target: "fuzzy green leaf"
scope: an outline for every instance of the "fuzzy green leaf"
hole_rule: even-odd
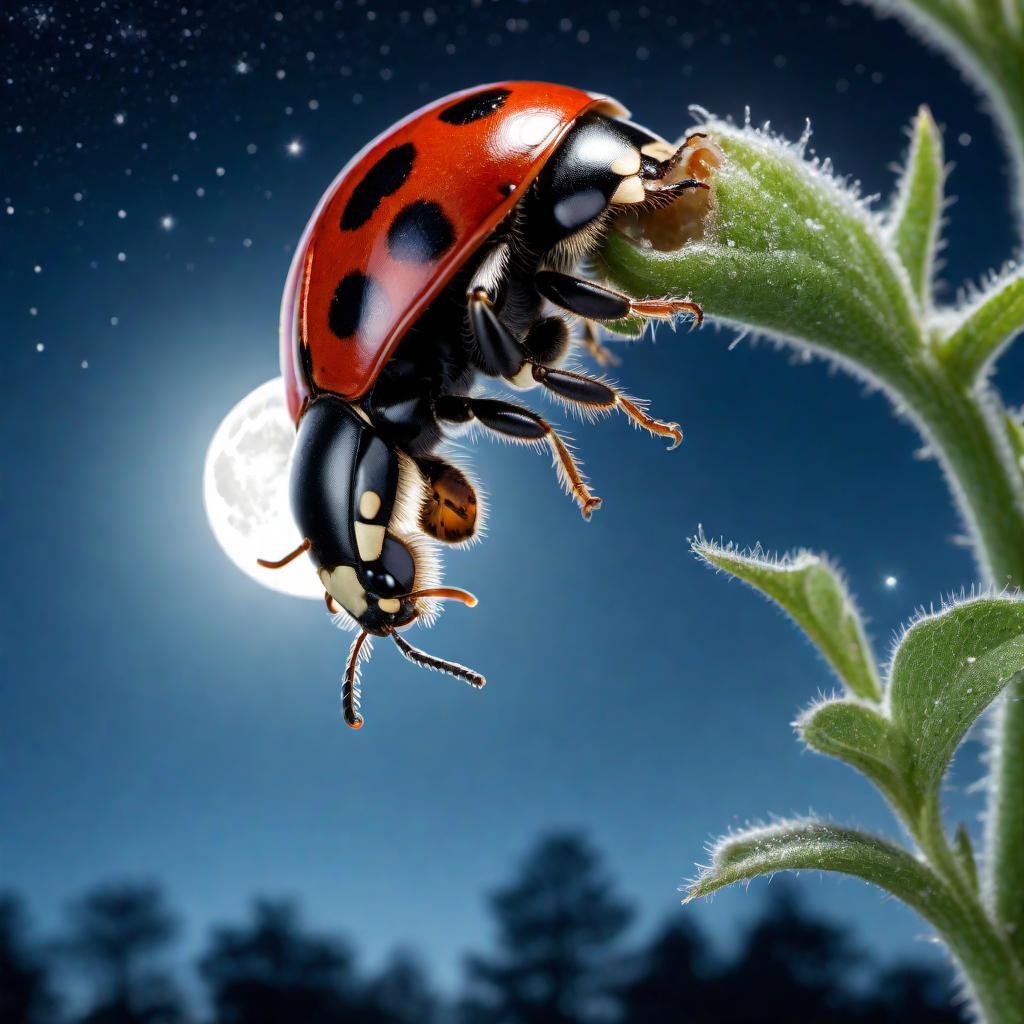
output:
[[[712,850],[712,861],[686,889],[684,902],[709,895],[730,884],[781,871],[812,870],[842,873],[869,882],[902,900],[936,928],[977,987],[980,1004],[988,1021],[1019,1024],[1024,997],[1024,979],[1019,964],[1013,959],[1002,938],[993,932],[979,905],[959,898],[929,866],[901,847],[870,834],[816,820],[798,820],[753,829],[721,839]]]
[[[971,383],[985,371],[1011,341],[1024,330],[1024,272],[1019,271],[1015,274],[1001,279],[968,308],[957,325],[936,347],[940,357],[964,382]]]
[[[797,727],[806,742],[815,750],[844,761],[863,773],[884,793],[908,823],[915,817],[917,800],[908,787],[909,769],[911,758],[907,737],[880,712],[863,704],[846,700],[833,700],[818,705],[805,712],[797,722]]]
[[[944,201],[944,167],[941,135],[927,107],[921,107],[914,122],[912,141],[905,171],[898,191],[890,227],[892,242],[910,278],[913,290],[922,306],[930,306],[933,266]]]
[[[805,551],[780,559],[766,557],[758,549],[748,554],[710,542],[701,534],[691,542],[692,550],[705,562],[746,582],[780,605],[813,642],[851,694],[874,701],[881,700],[881,688],[875,668],[875,663],[860,615],[839,574],[820,556]]]
[[[730,884],[781,871],[805,869],[844,873],[872,883],[896,896],[931,920],[945,917],[949,911],[942,904],[949,899],[942,882],[926,865],[899,846],[867,833],[814,820],[800,820],[754,829],[721,839],[712,850],[712,862],[686,890],[685,902],[708,895]]]
[[[916,622],[903,636],[893,656],[888,692],[892,722],[910,738],[912,784],[922,792],[935,793],[962,737],[1006,685],[1024,671],[1024,601],[1008,598],[978,598],[959,604]]]

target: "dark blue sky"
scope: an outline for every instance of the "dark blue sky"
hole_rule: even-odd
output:
[[[487,673],[484,693],[410,667],[382,643],[364,680],[365,730],[355,735],[341,724],[336,697],[346,645],[317,606],[271,593],[237,572],[212,541],[201,503],[202,456],[219,419],[243,394],[277,372],[276,312],[291,250],[323,187],[367,139],[424,101],[482,81],[536,76],[615,94],[651,127],[671,137],[686,129],[689,102],[742,118],[744,109],[794,135],[813,117],[816,148],[873,192],[889,193],[909,118],[922,100],[932,104],[955,164],[946,293],[1011,253],[1004,161],[988,120],[957,74],[893,23],[839,2],[464,3],[275,5],[218,3],[201,12],[185,2],[14,5],[1,27],[0,276],[3,376],[0,634],[0,884],[23,891],[45,926],[82,887],[107,877],[158,877],[184,914],[193,948],[213,920],[238,917],[253,892],[300,896],[314,922],[350,932],[373,959],[399,941],[418,948],[446,982],[456,979],[460,953],[488,936],[482,894],[501,880],[540,830],[563,825],[588,829],[649,926],[666,914],[693,914],[724,942],[757,899],[739,890],[681,911],[675,890],[714,834],[769,813],[818,813],[892,833],[889,816],[868,786],[846,769],[800,750],[788,727],[797,709],[834,684],[812,651],[772,607],[694,563],[685,541],[698,527],[743,542],[826,548],[844,563],[883,656],[896,626],[918,606],[973,582],[970,555],[950,541],[959,529],[935,465],[915,458],[918,440],[877,395],[828,369],[714,330],[661,334],[626,353],[618,378],[688,432],[674,454],[617,420],[572,429],[604,507],[588,525],[557,489],[546,458],[482,440],[471,458],[492,499],[487,542],[448,557],[448,580],[481,596],[475,612],[454,607],[421,643]],[[859,883],[807,877],[802,885],[812,902],[862,926],[868,942],[884,954],[909,952],[924,926]],[[947,804],[976,828],[977,746],[968,746]],[[1008,399],[1022,400],[1019,360],[1002,368]]]

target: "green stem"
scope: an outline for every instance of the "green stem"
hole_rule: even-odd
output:
[[[971,881],[967,878],[948,841],[937,800],[933,798],[923,810],[913,831],[917,842],[933,869],[948,886],[947,901],[955,906],[947,918],[932,920],[961,965],[974,991],[974,996],[987,1024],[1020,1024],[1024,1019],[1024,968],[1014,954],[1006,935],[988,916]]]
[[[973,526],[979,563],[988,580],[998,587],[1024,585],[1024,487],[1001,420],[1001,409],[996,395],[962,389],[933,362],[927,373],[914,373],[915,388],[901,387],[946,471],[947,477],[965,518]],[[1024,799],[1024,686],[1016,682],[1007,692],[992,734],[992,767],[988,808],[988,837],[984,887],[989,907],[1006,934],[1021,964],[1024,960]]]

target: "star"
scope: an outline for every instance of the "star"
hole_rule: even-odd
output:
[[[301,142],[296,139],[294,139],[288,143],[286,147],[288,153],[293,156],[297,156],[301,154],[303,149]]]
[[[175,225],[175,220],[173,216],[169,214],[167,214],[160,218],[160,225],[163,230],[170,231]]]

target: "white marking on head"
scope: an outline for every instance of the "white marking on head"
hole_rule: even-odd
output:
[[[675,150],[669,143],[663,140],[658,140],[645,144],[641,149],[642,154],[658,160],[666,160],[674,154]]]
[[[613,160],[610,166],[611,171],[615,174],[623,176],[630,176],[638,173],[641,166],[641,155],[639,151],[632,147],[622,153]]]
[[[380,610],[386,614],[394,614],[400,611],[401,605],[401,601],[396,598],[388,598],[384,599],[379,599],[378,604]]]
[[[610,202],[614,204],[630,204],[642,202],[647,198],[643,184],[639,177],[624,178],[612,196]]]
[[[359,582],[355,569],[351,566],[341,565],[331,571],[322,567],[319,575],[326,590],[345,610],[358,619],[368,608],[365,591]]]
[[[513,387],[519,390],[529,390],[539,385],[533,375],[533,365],[527,360],[515,375],[506,378],[506,381]]]
[[[361,559],[365,562],[374,562],[380,557],[383,547],[385,536],[385,529],[383,525],[375,526],[355,521],[354,526],[357,547]]]
[[[361,495],[359,501],[359,512],[362,517],[367,520],[373,520],[377,515],[381,506],[381,498],[375,491],[367,490]]]

